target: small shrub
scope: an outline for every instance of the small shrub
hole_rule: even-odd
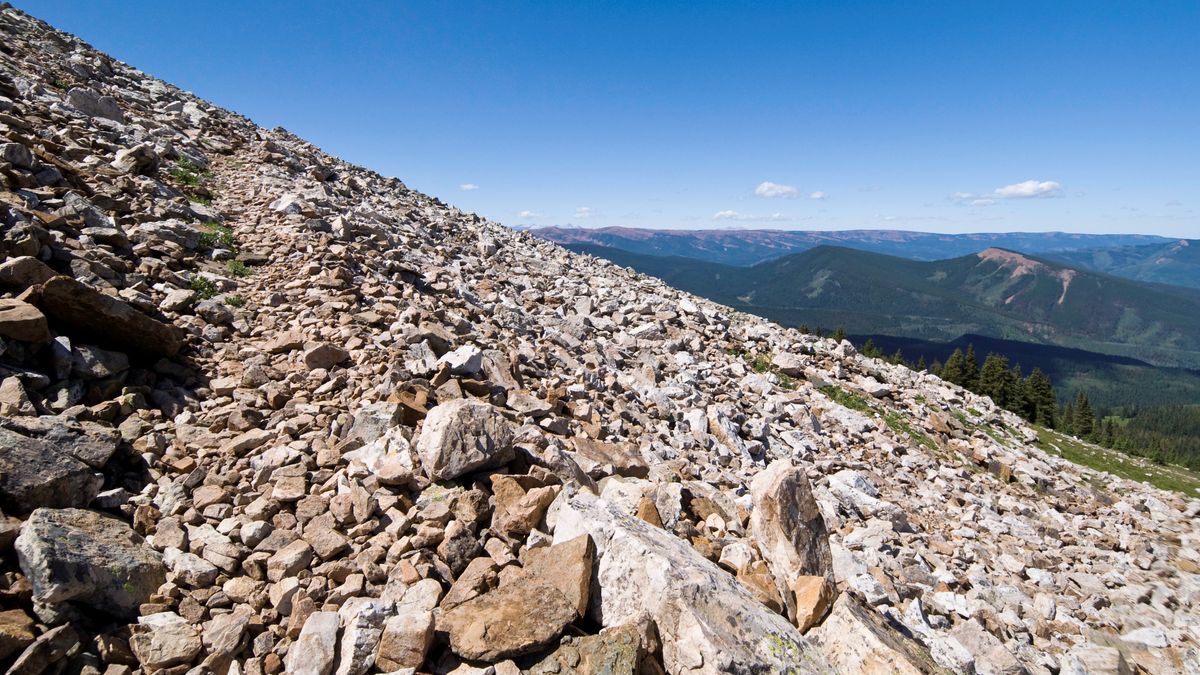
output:
[[[238,308],[242,307],[246,304],[246,300],[242,295],[232,295],[226,296],[225,301],[226,304],[232,307]]]
[[[214,297],[218,294],[218,290],[214,283],[206,278],[199,276],[194,276],[190,283],[190,288],[196,293],[198,297],[204,300],[210,299]]]
[[[229,273],[233,276],[238,278],[247,276],[250,274],[250,270],[245,264],[245,263],[239,260],[231,260],[228,264]]]
[[[231,227],[217,223],[208,223],[204,226],[209,229],[200,235],[200,246],[204,248],[222,248],[232,250],[237,250],[236,241]]]

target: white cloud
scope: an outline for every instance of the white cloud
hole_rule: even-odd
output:
[[[1061,185],[1054,181],[1046,181],[1028,180],[1022,182],[1006,185],[984,194],[979,194],[967,192],[955,192],[950,196],[953,201],[972,206],[986,206],[994,204],[1000,200],[1046,198],[1062,197],[1063,193]]]
[[[585,219],[590,218],[593,214],[591,207],[576,207],[574,217],[577,219]]]
[[[1053,197],[1061,194],[1061,187],[1059,183],[1052,181],[1044,181],[1028,180],[1022,182],[1009,185],[996,189],[993,194],[996,197],[1004,199],[1019,199]]]
[[[828,198],[828,193],[821,191],[815,191],[808,195],[809,199],[816,200],[824,200]]]
[[[465,191],[472,191],[480,189],[477,184],[469,183],[465,183],[460,185],[460,190]]]
[[[732,210],[723,210],[716,213],[711,217],[715,220],[754,221],[764,221],[775,222],[787,220],[789,219],[781,213],[775,213],[768,215],[763,215],[745,214]]]
[[[516,214],[519,218],[526,219],[533,219],[542,217],[542,214],[533,211],[527,210],[522,210]]]
[[[798,195],[798,191],[795,187],[768,181],[764,181],[757,186],[754,192],[758,196],[770,198],[776,198],[780,197],[789,198],[793,198]]]

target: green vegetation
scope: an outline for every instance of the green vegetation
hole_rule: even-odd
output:
[[[237,308],[243,307],[246,303],[245,297],[235,294],[226,296],[224,299],[225,304]]]
[[[231,227],[218,223],[207,223],[203,226],[208,229],[200,235],[200,246],[204,248],[220,248],[237,251],[237,244]]]
[[[871,406],[866,399],[861,396],[845,390],[834,385],[828,385],[820,387],[820,391],[836,402],[845,407],[862,412],[866,412],[872,410]]]
[[[920,445],[932,450],[937,450],[937,444],[928,436],[922,432],[916,429],[903,417],[899,414],[893,411],[886,411],[883,416],[884,421],[892,431],[905,433]]]
[[[190,287],[197,295],[200,299],[205,300],[215,297],[219,292],[214,283],[207,278],[197,275],[192,278],[190,283]]]
[[[187,158],[182,157],[177,159],[171,168],[168,172],[171,177],[183,185],[190,187],[198,187],[206,180],[212,177],[211,172],[201,168]]]
[[[51,81],[52,86],[58,89],[65,91],[69,89],[70,85],[65,81],[61,79],[56,78]]]
[[[1037,444],[1042,449],[1072,462],[1130,480],[1149,483],[1161,489],[1171,490],[1195,497],[1200,495],[1200,476],[1182,467],[1160,465],[1116,451],[1090,444],[1043,427],[1039,427]]]
[[[250,274],[250,270],[243,261],[237,260],[230,260],[228,263],[228,269],[230,274],[234,277],[238,278],[247,276]]]

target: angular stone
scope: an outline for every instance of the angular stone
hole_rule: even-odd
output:
[[[143,314],[124,302],[103,294],[80,282],[65,276],[57,276],[43,283],[39,305],[53,324],[63,326],[72,334],[99,345],[123,351],[163,356],[174,356],[183,344],[179,329]]]
[[[0,263],[0,286],[21,290],[44,283],[59,274],[43,262],[32,256],[17,256]]]
[[[784,617],[770,611],[729,575],[672,534],[631,517],[590,493],[582,491],[560,497],[552,508],[556,511],[555,542],[568,541],[582,534],[590,534],[598,552],[589,613],[605,627],[616,627],[648,617],[654,621],[662,638],[663,664],[671,674],[701,668],[705,672],[782,672],[803,663],[802,671],[820,671],[825,661],[818,647],[802,636]]]
[[[141,626],[144,632],[135,633],[130,639],[130,647],[137,659],[148,672],[189,664],[199,655],[203,647],[202,639],[198,630],[182,617],[169,613],[160,613],[145,618]]]
[[[830,663],[837,672],[860,673],[867,675],[922,675],[932,672],[941,672],[928,653],[916,642],[889,628],[878,613],[864,605],[850,594],[844,593],[837,598],[830,613],[821,625],[809,631],[807,635],[822,645]]]
[[[5,337],[20,341],[39,343],[48,342],[51,337],[46,317],[38,308],[20,300],[0,298],[0,337]]]
[[[528,534],[537,527],[549,506],[557,495],[559,490],[559,486],[533,487],[527,490],[521,485],[520,477],[497,475],[492,477],[492,484],[495,501],[495,511],[492,522],[493,529],[510,537],[520,538]]]
[[[610,474],[628,477],[645,478],[649,475],[649,466],[636,447],[632,445],[621,445],[603,442],[581,436],[576,436],[570,440],[576,452],[576,460],[582,468],[595,478]]]
[[[438,629],[448,632],[452,650],[462,658],[491,661],[528,654],[541,650],[559,637],[566,626],[576,619],[576,606],[550,583],[535,576],[525,576],[486,594],[473,599],[445,613],[438,622]]]
[[[435,481],[451,480],[469,472],[501,466],[513,458],[513,433],[510,425],[496,408],[485,403],[466,399],[456,399],[437,406],[431,410],[425,420],[416,447],[426,474]]]
[[[754,477],[751,486],[753,505],[750,519],[752,536],[775,578],[777,588],[784,602],[788,617],[794,621],[798,618],[795,597],[791,587],[798,578],[804,576],[822,576],[832,582],[832,559],[823,517],[812,495],[810,484],[802,468],[792,466],[785,460],[778,460]]]
[[[40,507],[61,508],[86,506],[95,498],[102,484],[102,478],[94,473],[91,467],[71,456],[58,452],[53,444],[40,439],[29,438],[0,427],[0,506],[12,513],[26,513]]]
[[[126,524],[114,518],[84,510],[39,508],[30,515],[15,543],[20,567],[30,581],[35,601],[51,604],[70,602],[121,617],[136,616],[138,609],[165,580],[165,569],[159,556]]]
[[[303,363],[311,370],[320,369],[329,369],[347,360],[350,356],[349,352],[342,348],[328,343],[318,343],[306,349],[302,356]]]
[[[441,585],[431,579],[424,579],[408,588],[397,605],[395,615],[386,620],[376,656],[376,667],[388,672],[406,668],[421,668],[434,636],[434,621],[433,612],[441,595]]]
[[[286,661],[287,673],[298,675],[329,675],[334,665],[340,620],[337,612],[319,611],[309,615],[297,639],[288,650]]]
[[[34,621],[24,611],[17,609],[0,611],[0,661],[7,659],[12,655],[25,649],[35,640]]]

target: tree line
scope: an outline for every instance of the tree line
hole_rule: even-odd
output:
[[[1072,396],[1061,397],[1047,374],[1035,367],[1026,377],[1019,364],[1010,365],[1008,357],[990,352],[980,366],[973,345],[955,349],[944,364],[937,361],[927,366],[922,356],[916,363],[907,361],[900,349],[888,356],[868,338],[858,350],[864,355],[879,358],[917,370],[927,370],[943,379],[990,398],[998,405],[1019,415],[1026,420],[1110,448],[1149,459],[1160,464],[1169,463],[1200,470],[1200,406],[1190,405],[1139,407],[1100,412],[1095,410],[1086,391],[1078,391]]]

